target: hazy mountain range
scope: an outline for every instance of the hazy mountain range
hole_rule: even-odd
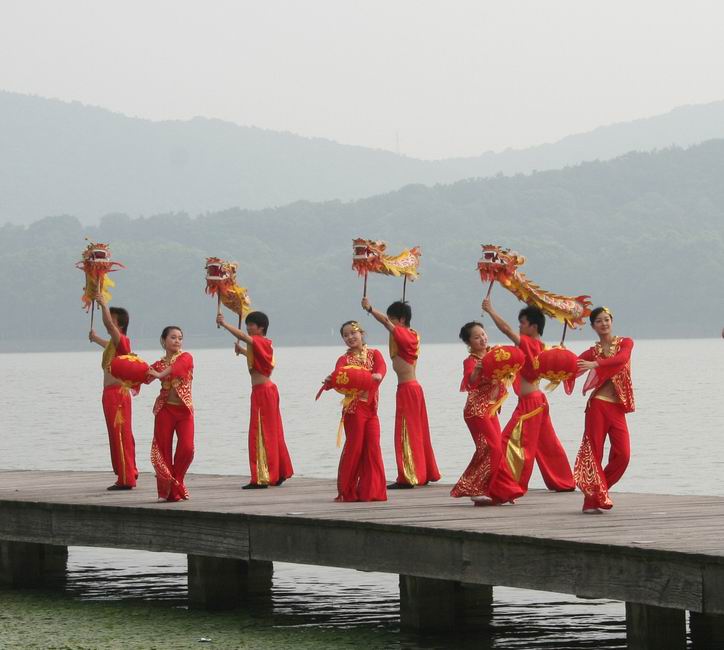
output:
[[[194,215],[237,207],[253,209],[284,205],[296,201],[352,200],[392,191],[409,184],[451,183],[463,179],[559,168],[589,160],[607,160],[633,150],[661,149],[673,144],[685,146],[724,135],[724,102],[682,107],[663,115],[603,127],[549,144],[468,158],[423,161],[380,150],[343,145],[327,140],[259,129],[206,118],[157,122],[129,117],[100,108],[0,91],[0,222],[26,224],[46,216],[70,214],[87,223],[96,223],[101,216],[114,212],[135,216],[181,211]]]
[[[0,228],[0,298],[3,310],[0,344],[4,350],[83,346],[89,318],[79,309],[84,276],[73,267],[84,246],[84,236],[110,243],[115,257],[128,267],[115,274],[114,303],[128,306],[132,315],[131,335],[154,340],[163,326],[173,322],[184,326],[189,348],[228,340],[214,325],[215,302],[204,294],[204,260],[213,255],[239,261],[239,283],[249,288],[254,307],[268,312],[273,323],[269,334],[279,345],[303,343],[338,343],[337,326],[353,316],[368,322],[359,305],[361,281],[351,269],[351,239],[357,236],[388,240],[392,253],[410,245],[422,245],[421,278],[407,289],[423,341],[455,341],[461,323],[479,316],[483,288],[475,269],[482,241],[513,247],[529,258],[523,270],[545,289],[570,295],[591,294],[594,302],[613,309],[617,331],[636,337],[718,336],[724,322],[722,287],[724,268],[724,140],[712,140],[685,150],[673,148],[651,153],[633,153],[608,161],[591,162],[560,170],[464,181],[445,186],[410,185],[400,190],[352,202],[299,202],[280,208],[253,211],[236,208],[195,218],[180,212],[146,218],[107,216],[98,227],[83,226],[75,216],[47,218],[26,226],[7,224]],[[401,281],[373,275],[368,291],[374,305],[382,307],[401,295]],[[499,287],[492,295],[501,312],[514,321],[519,304]],[[560,324],[549,324],[545,336],[554,342],[562,333]],[[370,322],[373,340],[382,341],[382,332]]]

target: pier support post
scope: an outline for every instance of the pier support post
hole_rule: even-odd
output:
[[[45,586],[60,585],[65,583],[68,553],[67,546],[60,546],[38,543],[11,541],[0,541],[0,584],[13,588],[40,587]]]
[[[273,572],[273,563],[269,561],[248,560],[192,555],[188,555],[188,593],[190,607],[217,610],[232,609],[253,599],[260,600],[270,598]]]
[[[686,646],[686,630],[685,611],[683,610],[626,602],[626,621],[627,643],[629,650],[684,650]]]
[[[691,611],[689,614],[689,626],[693,650],[719,650],[724,647],[724,615],[714,614],[706,614]]]
[[[422,631],[456,631],[460,632],[485,629],[489,628],[492,611],[492,586],[475,584],[405,575],[399,575],[400,591],[400,615],[402,627]]]

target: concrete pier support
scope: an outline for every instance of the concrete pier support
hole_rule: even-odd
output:
[[[266,598],[270,599],[273,571],[273,563],[269,561],[246,560],[195,555],[188,555],[188,585],[189,603],[190,607],[214,610],[232,609],[253,600],[262,601]]]
[[[685,611],[681,610],[626,602],[626,619],[627,643],[629,650],[684,650],[686,646],[686,632]]]
[[[492,611],[492,586],[466,583],[405,575],[399,575],[400,591],[400,614],[402,627],[422,631],[452,631],[461,632],[485,629],[489,628]]]
[[[60,546],[38,543],[10,541],[0,541],[0,584],[13,588],[25,588],[61,585],[65,583],[68,553],[67,546]]]
[[[712,614],[706,614],[695,612],[689,612],[689,626],[692,645],[693,650],[719,650],[724,649],[724,615]]]

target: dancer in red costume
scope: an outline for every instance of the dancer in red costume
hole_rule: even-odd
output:
[[[161,382],[161,391],[154,404],[153,412],[155,416],[154,434],[151,450],[151,460],[156,476],[159,501],[176,501],[188,499],[189,495],[184,482],[185,476],[194,456],[194,410],[191,391],[193,375],[193,357],[188,353],[182,351],[183,333],[178,326],[167,326],[161,334],[161,344],[166,353],[164,357],[149,367],[147,384],[158,378]],[[175,430],[177,437],[176,450],[173,454],[173,436]]]
[[[112,466],[117,478],[116,482],[106,489],[111,490],[129,490],[135,487],[138,475],[135,459],[135,442],[132,431],[132,419],[131,390],[128,386],[110,374],[110,362],[117,356],[131,354],[131,345],[127,333],[129,318],[128,312],[124,308],[118,307],[109,308],[103,295],[98,294],[95,299],[101,308],[103,321],[110,338],[104,339],[97,335],[94,329],[89,331],[89,340],[103,347],[102,366],[104,377],[104,387],[102,401],[109,439]]]
[[[369,301],[366,297],[362,299],[362,307],[390,332],[390,355],[398,381],[396,400],[395,435],[395,449],[398,475],[396,482],[388,485],[388,489],[405,489],[439,480],[440,476],[432,447],[424,395],[422,388],[416,379],[415,368],[419,353],[419,336],[416,331],[410,328],[411,309],[408,303],[399,301],[393,303],[388,307],[386,315],[372,308]]]
[[[490,486],[491,497],[497,502],[511,501],[522,496],[526,493],[534,462],[537,461],[546,486],[553,491],[571,491],[575,489],[572,473],[565,451],[556,434],[551,421],[547,399],[538,386],[538,375],[535,365],[536,356],[546,347],[541,339],[545,323],[545,316],[539,308],[528,306],[519,312],[519,333],[514,332],[510,325],[494,310],[490,298],[483,300],[483,310],[491,316],[497,328],[525,353],[525,363],[516,380],[514,387],[519,399],[511,418],[502,435],[502,447],[503,455],[500,467]]]
[[[256,311],[248,314],[245,320],[247,333],[225,322],[222,314],[217,315],[217,324],[225,328],[239,340],[247,344],[246,348],[237,343],[235,348],[237,354],[245,355],[250,374],[252,389],[248,445],[251,481],[241,489],[263,489],[271,485],[278,486],[293,475],[293,468],[285,440],[279,402],[278,388],[270,378],[275,364],[272,341],[266,337],[269,321],[268,317],[262,312]]]
[[[613,505],[608,493],[609,488],[620,480],[630,460],[630,445],[626,414],[635,411],[635,404],[630,369],[630,358],[633,347],[633,339],[614,336],[612,330],[612,313],[605,307],[598,307],[590,313],[590,322],[599,339],[598,343],[580,355],[578,363],[580,372],[591,371],[583,388],[584,395],[588,390],[593,390],[586,407],[584,436],[576,459],[574,474],[578,486],[584,494],[583,512],[587,514],[599,514]],[[607,434],[611,443],[607,466],[602,468],[604,442]]]
[[[347,321],[340,327],[340,333],[349,350],[336,361],[335,371],[351,366],[363,368],[369,372],[373,383],[373,389],[346,397],[343,403],[342,419],[345,433],[345,442],[340,458],[337,481],[338,493],[335,501],[387,501],[384,465],[380,445],[380,425],[377,413],[379,386],[386,373],[386,365],[380,350],[368,348],[364,340],[364,332],[357,321]],[[325,379],[325,383],[331,381],[331,375]]]
[[[501,440],[501,429],[498,417],[498,410],[508,393],[502,383],[482,376],[482,358],[488,350],[488,337],[481,323],[474,321],[466,324],[460,329],[459,338],[469,346],[470,355],[463,361],[463,378],[459,391],[469,393],[463,412],[464,418],[475,444],[475,452],[467,468],[450,492],[453,497],[471,497],[477,506],[489,502],[489,486],[499,468],[502,453]]]

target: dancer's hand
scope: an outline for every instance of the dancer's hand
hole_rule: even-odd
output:
[[[216,324],[219,326],[223,326],[225,323],[224,317],[222,313],[218,313],[216,317]]]
[[[362,298],[361,305],[363,309],[369,313],[371,313],[372,309],[372,307],[367,297],[363,297],[365,298]]]
[[[490,298],[485,298],[482,303],[482,308],[485,313],[489,313],[490,314],[493,308],[492,305]]]
[[[595,361],[587,361],[580,358],[577,362],[577,366],[579,370],[590,370],[594,369],[598,367],[598,363]]]
[[[371,378],[372,376],[373,381],[380,382],[381,382],[383,378],[381,374],[379,373],[372,373]]]

